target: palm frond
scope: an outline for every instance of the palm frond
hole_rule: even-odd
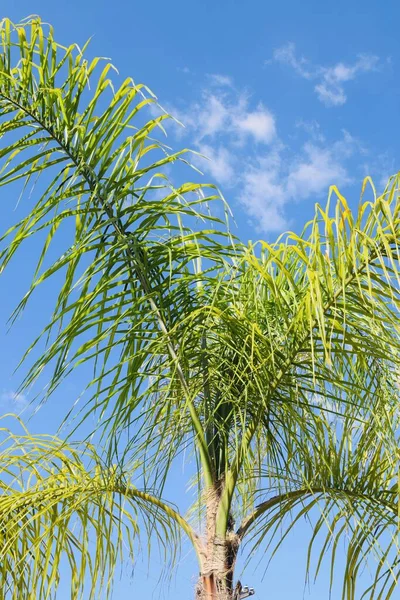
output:
[[[54,597],[60,584],[71,587],[71,599],[81,598],[82,591],[87,588],[90,598],[99,597],[100,590],[108,596],[112,589],[112,579],[115,567],[121,561],[134,560],[140,534],[158,541],[164,553],[166,564],[172,565],[179,547],[179,537],[183,530],[198,550],[197,536],[173,506],[167,504],[147,490],[139,490],[132,482],[135,472],[105,466],[92,446],[73,446],[49,436],[14,435],[4,430],[0,457],[0,530],[1,540],[0,565],[0,583],[1,597],[5,599],[30,599]],[[68,573],[63,580],[61,573],[64,569]]]
[[[265,491],[259,486],[258,497],[267,496],[243,521],[238,530],[239,538],[247,541],[250,559],[258,549],[267,553],[269,562],[298,522],[307,519],[310,523],[307,575],[311,575],[311,564],[315,569],[315,578],[319,573],[324,559],[330,559],[330,589],[340,577],[337,567],[337,550],[340,540],[346,549],[342,600],[354,600],[361,585],[358,575],[367,565],[371,574],[371,587],[364,591],[365,596],[371,600],[378,598],[390,599],[398,581],[399,525],[398,446],[399,416],[398,405],[398,390],[393,394],[389,384],[381,395],[375,397],[369,421],[356,421],[350,407],[346,409],[346,414],[334,417],[322,413],[317,418],[313,438],[305,437],[301,446],[296,439],[295,445],[302,450],[290,456],[285,471],[273,472],[274,465],[268,466],[267,459],[259,478],[267,478],[270,483]],[[287,446],[294,442],[288,439]]]
[[[16,310],[14,318],[23,310],[35,289],[51,277],[62,276],[63,281],[52,318],[40,337],[29,347],[25,359],[34,349],[40,351],[22,385],[28,388],[51,363],[54,369],[46,394],[51,394],[74,367],[86,363],[94,366],[94,375],[89,387],[88,412],[96,411],[105,424],[109,424],[111,440],[135,418],[135,411],[153,391],[145,392],[150,379],[163,377],[169,411],[174,410],[175,395],[183,395],[191,431],[194,427],[206,478],[210,473],[209,458],[200,421],[193,403],[193,393],[179,358],[179,337],[172,337],[182,317],[196,308],[196,285],[223,261],[226,247],[219,219],[210,216],[208,204],[219,197],[214,186],[189,182],[175,188],[167,178],[164,167],[177,162],[186,163],[187,150],[171,154],[166,146],[152,137],[169,115],[152,118],[144,110],[156,100],[147,88],[127,79],[116,90],[110,76],[112,64],[85,58],[85,51],[74,45],[66,48],[55,42],[52,29],[44,27],[37,18],[18,27],[5,18],[0,25],[0,126],[1,150],[0,187],[22,180],[24,189],[34,181],[37,203],[5,236],[7,244],[0,256],[2,270],[25,241],[36,235],[43,243],[30,289]],[[39,343],[45,338],[48,342],[46,351]],[[57,238],[57,256],[51,250]]]
[[[229,435],[225,495],[221,517],[222,528],[239,479],[250,479],[256,465],[261,466],[266,451],[283,469],[288,458],[288,451],[283,442],[284,429],[296,439],[299,431],[315,436],[315,421],[322,409],[341,414],[350,406],[354,417],[364,422],[370,417],[374,401],[388,373],[397,374],[399,365],[400,333],[399,205],[398,196],[399,178],[392,180],[385,194],[374,201],[362,203],[356,215],[352,214],[344,198],[334,189],[339,198],[331,213],[317,206],[316,215],[301,237],[290,233],[273,245],[262,243],[260,250],[249,248],[233,268],[230,279],[220,285],[206,323],[210,389],[214,390],[214,411],[210,421],[218,423],[218,411],[227,410],[230,418],[221,425]],[[302,452],[300,439],[296,452]],[[254,490],[249,490],[251,500]]]

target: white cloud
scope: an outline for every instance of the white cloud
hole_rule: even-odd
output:
[[[325,79],[336,82],[345,82],[354,79],[357,73],[373,71],[377,69],[379,61],[379,59],[376,55],[359,54],[356,62],[350,66],[342,63],[338,63],[332,68],[325,69]]]
[[[208,77],[211,82],[212,83],[217,86],[224,87],[232,87],[233,85],[233,81],[231,77],[226,75],[216,74],[209,74]]]
[[[253,137],[255,141],[267,144],[270,144],[276,136],[275,118],[261,103],[256,110],[251,112],[245,112],[236,119],[235,124],[239,131],[241,131],[246,134]]]
[[[27,399],[25,395],[16,392],[11,390],[4,390],[1,394],[1,405],[10,408],[11,411],[17,409],[19,410],[24,409],[27,403]]]
[[[355,79],[358,74],[379,70],[379,59],[376,55],[362,54],[358,55],[356,61],[352,64],[346,64],[339,62],[331,67],[319,65],[314,65],[309,61],[303,57],[297,57],[294,43],[288,43],[274,51],[272,60],[266,61],[267,63],[276,62],[287,65],[294,69],[302,78],[316,81],[314,89],[320,101],[327,106],[342,106],[347,100],[344,84]]]
[[[327,85],[326,83],[322,83],[315,86],[315,90],[317,94],[320,101],[329,107],[334,106],[340,106],[346,103],[347,97],[342,87],[338,86]]]
[[[316,195],[327,189],[333,182],[339,186],[348,184],[351,180],[349,176],[345,165],[337,150],[345,144],[341,141],[334,144],[332,148],[319,146],[309,143],[304,144],[303,155],[295,161],[291,168],[287,178],[287,196],[292,199],[306,199],[313,195]],[[355,144],[352,139],[350,140],[348,134],[345,134],[349,145],[349,150]]]
[[[326,189],[334,182],[337,185],[342,185],[350,182],[345,166],[336,161],[331,161],[331,154],[329,150],[318,148],[312,145],[307,145],[305,149],[306,156],[302,159],[298,163],[289,174],[287,180],[287,194],[290,198],[299,200],[309,198],[312,194],[317,194]]]
[[[232,200],[236,199],[259,230],[264,232],[281,231],[290,225],[287,208],[289,203],[311,199],[318,201],[328,193],[329,186],[334,183],[340,186],[352,183],[347,164],[357,148],[361,152],[360,144],[345,130],[339,140],[328,143],[317,122],[298,122],[296,126],[305,139],[301,145],[293,149],[285,145],[278,135],[276,118],[266,106],[260,103],[252,106],[250,97],[242,90],[236,90],[229,79],[229,85],[223,86],[224,76],[218,75],[222,87],[214,87],[201,90],[199,95],[201,99],[180,111],[170,109],[186,126],[182,133],[190,138],[190,144],[201,154],[207,156],[210,160],[195,155],[194,162],[201,170],[208,173],[219,185],[229,189]],[[342,80],[351,76],[344,68],[337,69],[335,77]],[[305,59],[298,59],[295,64],[306,72],[307,65]],[[289,59],[294,61],[293,49],[289,48]]]
[[[288,203],[312,198],[317,200],[320,195],[328,192],[329,186],[333,183],[341,187],[352,182],[346,163],[360,145],[348,132],[344,131],[341,139],[330,145],[314,142],[306,142],[298,153],[291,156],[283,145],[277,145],[276,149],[256,159],[255,163],[247,164],[242,177],[242,186],[239,195],[239,200],[255,223],[257,229],[267,232],[283,230],[288,225],[286,209]]]
[[[247,165],[242,178],[242,183],[241,190],[239,194],[239,200],[242,205],[250,217],[256,224],[258,230],[267,231],[279,230],[286,227],[286,219],[284,215],[284,208],[286,200],[285,187],[281,179],[282,161],[279,150],[277,150],[264,157],[258,159],[257,163]]]
[[[234,166],[234,159],[231,152],[229,152],[224,146],[215,148],[207,144],[203,144],[198,147],[199,152],[207,158],[197,157],[196,164],[201,168],[205,170],[221,184],[231,188],[236,182]]]
[[[313,68],[310,72],[309,68],[310,64],[308,60],[303,57],[298,58],[296,55],[296,51],[294,43],[290,42],[274,50],[273,55],[273,59],[266,61],[266,65],[272,62],[278,62],[290,66],[301,76],[306,79],[312,79],[314,76]]]
[[[204,98],[204,108],[197,113],[197,118],[194,112],[192,116],[192,122],[199,131],[201,138],[214,135],[219,132],[224,131],[230,117],[229,112],[222,99],[214,95],[209,95]]]
[[[214,138],[219,135],[230,136],[232,142],[236,144],[243,144],[247,140],[262,144],[270,144],[276,136],[275,118],[271,112],[260,103],[254,110],[249,107],[249,99],[245,93],[238,93],[233,90],[217,90],[211,91],[203,90],[201,94],[201,102],[197,102],[191,105],[184,111],[172,109],[172,113],[184,124],[188,131],[193,133],[195,144],[200,145],[209,142],[203,141],[209,138]],[[221,80],[224,76],[218,76]]]

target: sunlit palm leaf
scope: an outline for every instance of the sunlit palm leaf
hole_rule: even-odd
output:
[[[50,324],[29,350],[40,353],[22,385],[29,387],[50,364],[54,369],[48,393],[52,392],[74,368],[82,364],[94,366],[81,419],[96,411],[111,443],[109,455],[119,452],[134,462],[146,486],[157,485],[161,491],[175,457],[187,448],[200,458],[198,483],[208,492],[198,498],[200,504],[211,498],[214,505],[207,513],[207,529],[218,541],[231,536],[233,520],[242,521],[239,538],[254,526],[256,545],[277,529],[288,514],[295,519],[322,508],[311,535],[311,545],[327,523],[328,533],[320,557],[331,551],[333,565],[338,541],[346,531],[349,541],[344,593],[353,600],[355,578],[367,553],[378,557],[376,581],[369,593],[391,595],[397,570],[396,539],[397,518],[393,512],[398,500],[398,395],[397,377],[400,355],[399,178],[393,178],[383,196],[361,204],[354,216],[336,187],[330,190],[336,204],[323,209],[317,205],[316,215],[301,236],[289,233],[273,244],[260,243],[253,247],[225,246],[217,220],[208,217],[207,201],[215,199],[215,190],[190,183],[174,189],[162,169],[184,157],[181,153],[168,155],[168,149],[151,137],[167,116],[147,120],[142,110],[154,100],[147,89],[128,80],[114,91],[108,63],[96,76],[99,59],[89,62],[77,47],[61,48],[38,20],[16,29],[6,19],[1,25],[0,84],[1,186],[22,180],[24,188],[35,181],[36,206],[5,237],[7,245],[1,255],[3,269],[26,239],[42,236],[43,246],[30,290],[15,312],[16,317],[25,307],[30,295],[40,284],[56,275],[64,277]],[[269,488],[280,500],[253,512],[261,492]],[[128,448],[121,448],[119,433],[129,431]],[[49,562],[43,553],[37,563]],[[353,440],[354,426],[361,428]],[[53,251],[54,238],[61,244]]]
[[[142,528],[147,538],[156,537],[164,551],[166,564],[171,564],[179,546],[178,539],[182,528],[196,545],[196,537],[190,527],[172,506],[133,485],[134,471],[121,472],[118,468],[105,468],[93,447],[82,448],[68,445],[51,436],[16,436],[5,432],[0,457],[0,529],[2,538],[0,556],[0,592],[3,599],[30,599],[54,597],[60,584],[71,587],[71,599],[80,598],[83,589],[87,589],[90,598],[98,598],[101,589],[104,594],[110,593],[114,569],[119,560],[133,560],[136,540]],[[64,569],[64,579],[59,575]]]
[[[95,365],[95,376],[89,387],[93,395],[88,410],[96,409],[110,426],[113,437],[132,420],[135,409],[149,394],[145,388],[150,376],[163,373],[173,396],[183,393],[197,437],[204,466],[207,472],[207,460],[201,427],[192,402],[193,395],[177,355],[180,339],[171,337],[182,316],[196,307],[196,282],[204,276],[203,269],[212,269],[224,259],[224,247],[213,228],[217,221],[208,214],[208,203],[216,198],[214,187],[190,183],[175,188],[165,175],[163,168],[183,158],[183,152],[169,154],[166,147],[150,136],[168,115],[150,119],[144,109],[155,101],[148,89],[127,78],[116,91],[110,78],[111,66],[108,62],[100,71],[100,59],[87,60],[83,51],[75,46],[64,48],[54,42],[52,30],[42,26],[38,19],[17,28],[6,19],[1,23],[0,84],[1,187],[22,179],[24,188],[34,181],[38,202],[22,220],[7,233],[7,246],[1,255],[2,269],[6,266],[22,243],[33,235],[42,235],[44,246],[38,262],[31,289],[16,311],[15,316],[24,308],[31,293],[43,282],[60,272],[64,279],[51,322],[43,333],[50,341],[27,375],[23,386],[30,386],[49,363],[54,364],[54,372],[47,393],[51,393],[74,366],[87,362]],[[63,249],[55,258],[51,247],[56,236]],[[203,223],[203,230],[190,229],[198,222]]]

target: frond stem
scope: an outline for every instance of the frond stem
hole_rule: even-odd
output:
[[[366,500],[371,501],[371,496],[366,494],[358,493],[351,490],[335,488],[313,487],[298,490],[294,490],[283,494],[279,494],[258,505],[253,512],[243,520],[236,533],[241,542],[248,531],[257,519],[269,510],[275,507],[276,505],[288,500],[294,500],[302,497],[322,495],[322,494],[343,495],[355,499]],[[378,499],[374,501],[379,504],[383,504],[389,511],[397,515],[397,507],[393,506],[389,503]]]

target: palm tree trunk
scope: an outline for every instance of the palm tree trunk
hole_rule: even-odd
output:
[[[228,581],[218,583],[213,573],[210,575],[202,575],[199,579],[196,591],[196,596],[195,600],[239,600],[242,586],[239,580],[234,588]]]
[[[226,538],[221,540],[214,536],[213,539],[208,540],[206,546],[206,551],[204,556],[203,571],[200,575],[196,592],[196,600],[236,600],[241,587],[239,582],[234,590],[233,581],[233,576],[237,553],[238,545],[236,537],[232,532],[228,532]]]
[[[233,590],[231,585],[226,581],[226,577],[216,576],[215,572],[209,574],[200,576],[196,592],[196,600],[233,600]]]
[[[228,519],[227,529],[223,537],[217,535],[216,519],[223,485],[220,481],[214,488],[208,490],[206,500],[206,537],[202,552],[201,571],[196,590],[196,600],[235,600],[239,598],[240,584],[234,590],[233,581],[234,570],[239,544],[239,538],[234,531],[234,523],[232,517]]]

